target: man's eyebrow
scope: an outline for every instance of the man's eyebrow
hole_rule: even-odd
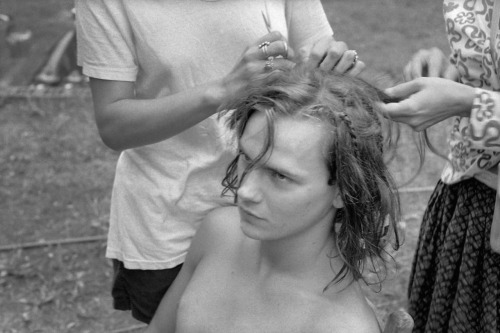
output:
[[[270,171],[276,172],[282,174],[291,178],[300,178],[300,175],[292,170],[289,169],[285,167],[279,166],[273,163],[273,161],[269,161],[269,159],[266,159],[258,162],[258,164],[260,168]],[[241,153],[253,161],[254,159],[249,156],[241,144],[242,143],[238,143],[238,149],[240,153]]]
[[[266,164],[262,166],[262,168],[269,171],[278,173],[286,176],[290,178],[298,178],[299,176],[291,171],[284,169],[278,166]]]

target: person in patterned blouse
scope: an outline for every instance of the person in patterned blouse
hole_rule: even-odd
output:
[[[390,103],[382,106],[382,113],[394,120],[406,123],[419,132],[449,117],[456,117],[449,138],[449,149],[446,166],[430,200],[423,219],[409,283],[409,312],[414,318],[415,323],[414,332],[500,332],[500,262],[498,229],[500,225],[500,206],[495,210],[500,152],[500,88],[498,72],[500,65],[499,51],[500,39],[496,33],[499,23],[497,13],[500,9],[500,4],[495,5],[493,0],[444,0],[443,10],[451,52],[449,59],[437,48],[418,51],[405,68],[406,82],[386,90],[387,95],[401,99],[400,103]]]

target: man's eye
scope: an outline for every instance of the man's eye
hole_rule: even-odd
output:
[[[289,178],[281,173],[274,171],[272,172],[272,176],[276,179],[280,181],[288,181],[289,179]]]

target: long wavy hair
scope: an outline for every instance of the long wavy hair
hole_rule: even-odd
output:
[[[333,283],[338,282],[350,275],[356,280],[361,279],[368,283],[363,274],[367,263],[379,278],[376,282],[383,282],[381,272],[387,273],[386,243],[389,237],[395,250],[399,249],[400,243],[396,225],[400,218],[399,201],[397,189],[386,164],[387,153],[392,150],[394,143],[392,132],[393,123],[384,119],[377,111],[377,102],[387,102],[388,97],[375,87],[362,80],[317,69],[308,69],[299,65],[292,69],[271,72],[257,79],[223,106],[228,125],[234,132],[239,141],[251,116],[257,112],[265,113],[267,121],[267,135],[263,149],[239,177],[237,172],[238,156],[234,159],[227,169],[226,175],[222,183],[224,187],[223,195],[232,192],[237,202],[237,190],[241,181],[273,147],[275,119],[286,117],[316,118],[329,130],[325,142],[325,162],[330,174],[329,184],[338,186],[345,207],[338,209],[332,224],[332,232],[338,255],[342,261],[342,266],[325,289]]]

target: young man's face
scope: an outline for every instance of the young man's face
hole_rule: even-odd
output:
[[[248,237],[260,240],[273,240],[295,236],[318,225],[329,228],[332,224],[336,209],[342,206],[336,185],[328,186],[330,176],[326,166],[324,152],[325,129],[316,121],[302,118],[298,119],[287,117],[277,119],[275,123],[275,135],[274,146],[270,154],[268,153],[255,169],[246,174],[238,190],[238,202],[241,218],[241,228]],[[248,163],[256,157],[262,149],[265,142],[266,132],[266,118],[262,112],[256,112],[249,120],[239,143],[241,153],[238,164],[238,174],[240,178]]]

